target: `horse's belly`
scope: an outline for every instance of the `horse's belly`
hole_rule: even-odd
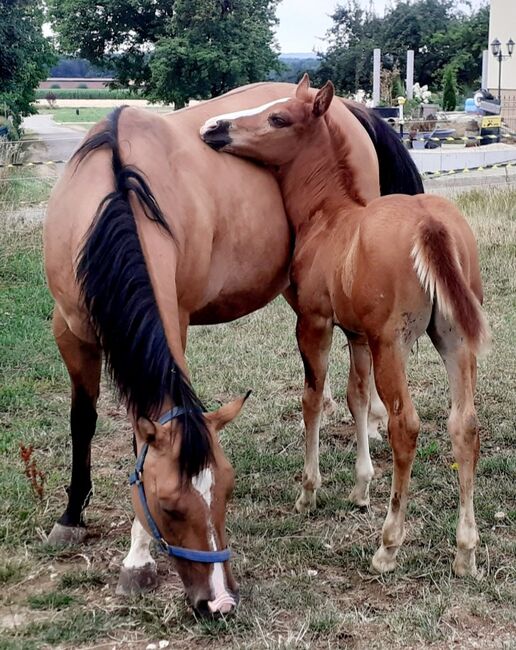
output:
[[[222,323],[237,319],[255,311],[265,306],[286,289],[289,283],[288,274],[290,262],[290,253],[289,240],[286,239],[284,248],[271,251],[267,259],[256,259],[256,268],[251,269],[252,265],[247,264],[245,269],[234,267],[228,274],[220,290],[201,307],[190,314],[190,324],[194,325]]]

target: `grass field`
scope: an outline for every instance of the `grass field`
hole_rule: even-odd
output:
[[[458,500],[457,475],[446,430],[448,394],[444,369],[428,340],[422,339],[410,360],[410,384],[423,425],[413,474],[406,540],[396,572],[380,577],[369,572],[389,497],[391,471],[390,450],[385,442],[371,444],[376,476],[371,488],[371,509],[362,512],[347,502],[354,469],[353,429],[344,396],[348,364],[343,338],[336,332],[330,374],[340,409],[321,431],[323,484],[316,513],[304,516],[293,513],[293,504],[300,485],[303,440],[299,425],[302,367],[294,341],[294,317],[281,299],[257,313],[232,324],[191,330],[188,354],[191,373],[202,399],[211,407],[253,388],[253,394],[239,419],[223,433],[223,444],[236,470],[237,483],[228,521],[231,545],[235,553],[234,572],[241,585],[241,605],[235,618],[215,621],[197,621],[184,602],[181,586],[166,558],[158,561],[162,584],[156,592],[140,599],[124,600],[114,595],[119,565],[128,548],[131,517],[127,480],[132,461],[131,434],[120,409],[105,386],[101,396],[99,430],[93,444],[94,497],[87,513],[91,536],[83,547],[58,552],[42,542],[64,506],[70,459],[68,428],[68,380],[50,334],[51,299],[46,291],[42,264],[40,227],[0,227],[0,579],[0,650],[52,648],[146,648],[148,643],[167,640],[173,648],[514,648],[516,636],[516,516],[515,407],[516,253],[515,249],[516,191],[466,193],[458,199],[478,235],[488,315],[493,330],[494,346],[490,356],[480,362],[477,399],[482,443],[475,503],[481,541],[478,553],[479,579],[457,579],[451,574]],[[19,444],[34,446],[33,459],[44,474],[44,496],[36,497],[25,475]]]
[[[38,114],[51,114],[55,122],[60,123],[77,123],[84,122],[93,123],[98,121],[104,117],[114,109],[110,107],[89,107],[76,109],[74,108],[63,108],[49,109],[38,109]],[[79,114],[76,113],[78,109]]]

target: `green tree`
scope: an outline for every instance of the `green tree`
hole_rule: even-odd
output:
[[[42,3],[34,0],[0,0],[0,110],[12,116],[14,127],[18,128],[24,115],[36,112],[31,103],[35,100],[34,90],[42,79],[46,78],[48,69],[56,60],[50,42],[42,35],[42,27],[44,16]]]
[[[166,100],[182,107],[189,98],[215,97],[237,86],[264,79],[273,68],[279,69],[278,57],[274,49],[274,32],[276,0],[176,0],[176,11],[169,23],[167,36],[160,40],[150,63],[151,71],[149,93],[152,98]]]
[[[50,18],[57,37],[59,49],[63,54],[82,57],[97,65],[113,69],[120,84],[126,86],[131,82],[136,89],[146,84],[150,77],[149,58],[153,47],[166,32],[168,22],[173,15],[175,6],[174,0],[99,0],[95,2],[88,0],[48,0]]]
[[[444,82],[443,95],[443,110],[448,111],[454,111],[457,103],[456,82],[456,74],[452,65],[450,65],[445,69],[443,81]]]
[[[318,76],[318,82],[330,78],[335,82],[340,92],[355,91],[360,87],[370,91],[372,83],[372,54],[374,48],[382,48],[382,67],[389,71],[399,68],[402,80],[406,73],[406,50],[412,48],[415,52],[415,78],[423,85],[440,84],[446,66],[452,64],[457,71],[459,83],[472,87],[479,79],[481,72],[481,53],[488,39],[489,7],[484,7],[468,14],[458,10],[454,0],[399,0],[395,6],[387,10],[383,18],[362,9],[357,0],[346,0],[345,4],[339,5],[332,16],[333,24],[327,34],[328,50],[322,55]]]
[[[89,0],[49,0],[54,27],[63,53],[86,58],[98,65],[108,66],[113,69],[120,84],[142,89],[145,95],[155,100],[174,101],[179,107],[190,98],[203,98],[220,94],[238,85],[264,79],[270,71],[278,66],[273,30],[277,0],[100,0],[94,4]]]

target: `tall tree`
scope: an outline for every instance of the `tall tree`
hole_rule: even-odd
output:
[[[275,11],[279,0],[99,0],[93,5],[90,0],[51,0],[51,12],[61,48],[68,54],[84,56],[96,64],[108,65],[115,70],[119,83],[140,87],[147,96],[155,100],[172,101],[181,106],[190,98],[203,98],[220,94],[238,85],[264,79],[270,71],[278,66],[273,27],[276,22]]]
[[[60,51],[64,54],[83,57],[95,64],[114,69],[120,85],[128,85],[130,81],[137,88],[146,84],[150,78],[149,58],[154,46],[167,31],[168,22],[174,14],[175,0],[85,0],[48,0],[50,17],[56,34]]]
[[[11,115],[16,129],[20,124],[23,116],[36,112],[31,103],[35,100],[34,90],[42,79],[46,78],[48,68],[56,61],[50,42],[43,36],[42,27],[44,18],[43,3],[36,0],[0,0],[0,92],[0,110]]]
[[[415,51],[415,78],[422,84],[441,85],[445,67],[451,63],[456,70],[459,82],[470,87],[477,82],[481,73],[481,52],[487,43],[488,35],[489,9],[485,7],[469,14],[458,11],[454,0],[399,0],[395,6],[387,10],[383,19],[363,10],[356,0],[345,0],[344,4],[338,6],[332,17],[334,23],[327,35],[329,46],[327,52],[321,56],[321,64],[318,75],[319,82],[331,77],[341,92],[356,91],[359,87],[371,89],[372,53],[375,46],[382,49],[382,67],[389,70],[399,67],[402,79],[405,75],[406,55],[407,48]]]

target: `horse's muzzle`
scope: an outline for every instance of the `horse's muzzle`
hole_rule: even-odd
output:
[[[227,120],[219,120],[214,124],[202,127],[200,134],[203,141],[215,150],[219,150],[231,143],[231,138],[229,134],[229,130],[230,122]]]

